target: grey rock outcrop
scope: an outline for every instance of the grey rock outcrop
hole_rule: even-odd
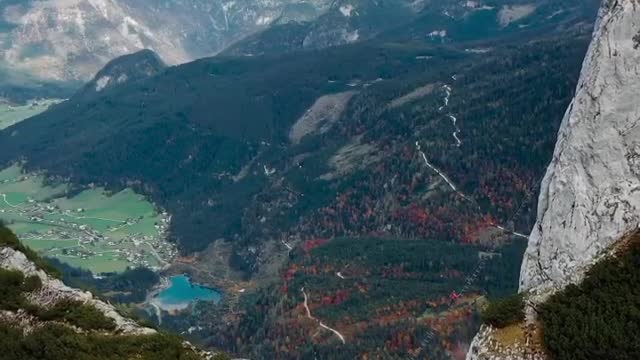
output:
[[[640,92],[640,50],[634,46],[634,37],[640,29],[640,4],[635,0],[607,0],[601,10],[591,46],[586,57],[575,97],[562,123],[552,162],[542,183],[537,222],[530,237],[520,276],[520,292],[546,293],[580,281],[586,270],[618,240],[639,226],[640,220],[640,107],[638,96]]]
[[[46,305],[61,299],[70,299],[82,302],[92,306],[104,313],[106,317],[113,319],[116,326],[116,333],[135,335],[145,335],[157,333],[153,329],[140,326],[134,321],[124,317],[118,313],[115,307],[93,297],[90,292],[86,292],[66,286],[62,281],[53,278],[30,261],[23,253],[10,248],[2,248],[0,251],[0,268],[8,270],[18,270],[25,274],[25,276],[38,276],[42,283],[42,287],[38,293],[32,295],[30,299],[34,303],[42,305]],[[4,313],[4,317],[11,316]]]
[[[640,221],[640,70],[640,47],[637,40],[640,36],[640,3],[636,0],[606,0],[601,8],[590,48],[585,59],[575,97],[566,114],[561,126],[553,158],[542,183],[536,224],[530,236],[520,275],[520,291],[528,294],[528,301],[533,304],[542,301],[551,294],[569,284],[579,282],[589,268],[627,234],[638,228]],[[502,351],[497,353],[491,345],[493,329],[485,326],[474,340],[467,359],[524,359],[529,357]],[[536,317],[529,306],[528,317],[529,323]]]

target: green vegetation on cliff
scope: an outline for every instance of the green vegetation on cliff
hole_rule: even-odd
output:
[[[595,359],[628,360],[640,359],[640,243],[634,241],[630,247],[621,255],[604,259],[591,269],[581,284],[573,285],[554,295],[540,307],[539,312],[543,328],[543,339],[547,352],[554,360],[580,360]]]
[[[56,277],[60,277],[61,275],[59,271],[41,257],[34,251],[20,242],[16,235],[1,222],[0,223],[0,247],[8,247],[23,253],[28,259],[41,269],[42,269],[50,275]]]
[[[144,336],[130,336],[95,334],[79,334],[70,328],[62,325],[50,324],[37,328],[26,335],[23,330],[8,324],[0,323],[0,350],[3,359],[40,360],[57,360],[61,359],[96,360],[134,359],[155,360],[193,360],[201,358],[193,351],[185,349],[182,341],[179,337],[163,334]]]
[[[524,309],[523,294],[515,294],[504,298],[495,300],[490,302],[486,309],[482,313],[483,321],[496,327],[501,328],[520,322],[524,320]]]
[[[0,269],[0,310],[17,310],[27,305],[23,293],[34,291],[40,288],[41,284],[38,277],[36,276],[25,278],[22,272]]]
[[[69,298],[59,299],[49,306],[39,303],[37,292],[44,284],[38,275],[26,276],[22,271],[0,268],[0,310],[6,312],[0,322],[0,359],[17,360],[50,360],[69,359],[114,360],[119,359],[180,360],[201,359],[200,355],[184,343],[180,337],[164,333],[159,333],[148,335],[125,335],[113,333],[116,328],[115,322],[95,307]],[[9,247],[25,253],[29,259],[37,264],[44,264],[43,260],[29,249],[23,246],[10,230],[0,224],[0,248]]]
[[[94,307],[78,301],[65,299],[57,302],[49,308],[34,308],[30,311],[42,321],[63,321],[86,330],[115,330],[116,326],[113,320],[107,317],[100,311]]]

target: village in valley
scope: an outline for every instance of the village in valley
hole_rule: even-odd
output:
[[[0,172],[0,217],[20,238],[24,243],[45,256],[55,258],[70,265],[92,271],[97,277],[100,273],[121,272],[128,268],[145,267],[155,270],[164,269],[177,254],[176,246],[166,240],[171,217],[167,212],[159,211],[142,196],[128,189],[112,194],[99,187],[90,188],[71,196],[66,185],[47,185],[44,176],[24,173],[20,166],[15,165]]]

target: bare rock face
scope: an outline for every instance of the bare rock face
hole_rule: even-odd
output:
[[[316,101],[305,113],[291,128],[289,135],[290,140],[297,145],[306,136],[315,132],[326,133],[333,124],[337,121],[343,113],[352,97],[358,93],[354,91],[345,92],[327,95],[320,97]]]
[[[563,121],[552,162],[542,183],[537,222],[530,237],[521,272],[520,290],[541,293],[552,291],[581,280],[584,273],[611,245],[640,224],[640,53],[633,41],[640,28],[640,4],[635,0],[607,0],[601,11],[590,49],[586,57],[576,95]]]
[[[530,237],[520,274],[520,291],[527,293],[530,305],[535,305],[556,291],[581,280],[588,269],[625,235],[638,228],[640,220],[640,73],[640,4],[637,0],[605,0],[600,12],[591,45],[586,57],[575,97],[566,114],[560,129],[553,159],[542,183],[536,224]],[[528,355],[511,351],[495,351],[495,330],[485,325],[474,341],[467,357],[468,360],[483,359],[529,359]],[[530,324],[535,316],[529,305],[528,318]]]
[[[86,292],[66,286],[62,281],[52,278],[32,262],[21,252],[8,248],[2,248],[0,251],[0,268],[21,271],[26,276],[30,276],[34,275],[39,277],[42,283],[42,287],[38,293],[33,295],[30,300],[37,304],[43,305],[47,305],[61,299],[70,299],[82,302],[92,306],[104,313],[106,317],[113,319],[116,325],[116,332],[123,334],[134,335],[147,335],[157,333],[153,329],[140,326],[134,321],[120,315],[113,306],[102,301],[94,298],[90,292]],[[1,315],[6,318],[9,314]]]

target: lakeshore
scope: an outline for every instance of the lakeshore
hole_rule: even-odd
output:
[[[193,283],[187,275],[179,275],[168,278],[162,278],[160,284],[150,292],[147,301],[155,310],[159,320],[161,322],[160,311],[166,311],[170,313],[176,313],[185,310],[192,304],[198,301],[209,301],[217,303],[221,300],[222,294],[219,290]]]

